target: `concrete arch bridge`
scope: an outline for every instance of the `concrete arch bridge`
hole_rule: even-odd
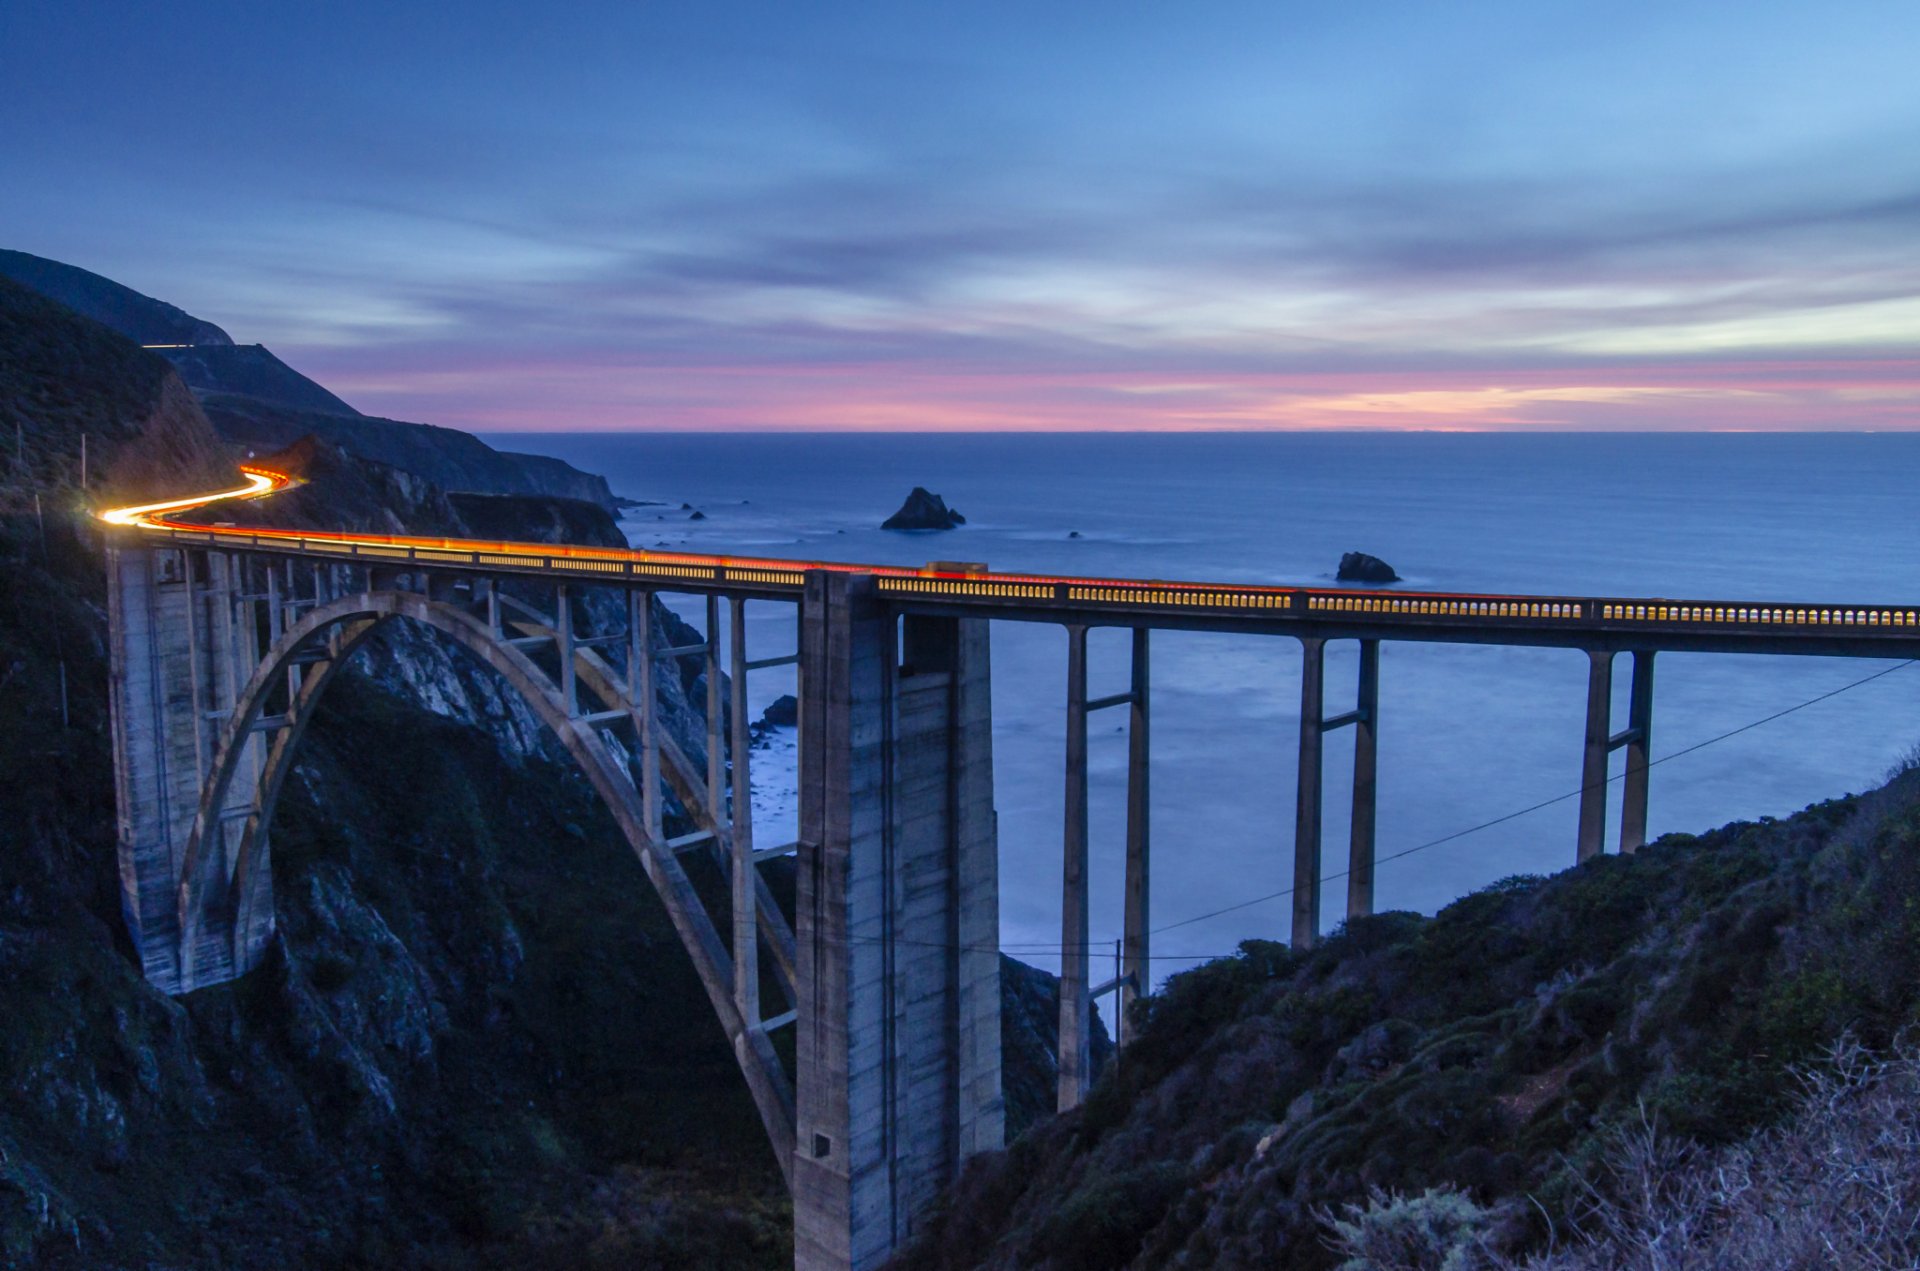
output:
[[[1149,982],[1151,630],[1243,631],[1297,639],[1303,651],[1299,770],[1293,850],[1295,942],[1310,943],[1321,927],[1321,749],[1327,730],[1357,730],[1347,913],[1371,912],[1381,644],[1391,639],[1558,646],[1588,655],[1578,859],[1603,850],[1608,752],[1628,750],[1621,851],[1645,840],[1655,655],[1661,650],[1920,657],[1920,607],[1387,592],[1001,574],[958,562],[921,569],[546,545],[239,528],[192,518],[196,508],[284,489],[287,476],[255,467],[242,488],[106,512],[118,829],[124,912],[149,981],[172,994],[230,980],[257,965],[274,933],[270,829],[275,802],[304,732],[339,670],[381,625],[402,620],[429,628],[493,668],[553,733],[605,803],[667,909],[736,1057],[794,1197],[797,1266],[864,1269],[886,1260],[968,1155],[1002,1145],[997,863],[987,622],[1004,619],[1062,625],[1066,656],[1059,1107],[1075,1107],[1087,1089],[1091,1001],[1111,991],[1123,1009]],[[1086,720],[1106,708],[1125,708],[1130,732],[1123,961],[1114,981],[1090,981]],[[753,830],[746,692],[723,702],[719,682],[785,663],[799,666],[800,821],[796,842],[758,843]],[[696,765],[661,725],[655,689],[662,667],[693,657],[707,666],[705,765]],[[1131,632],[1131,678],[1122,693],[1088,696],[1086,642],[1095,626]],[[648,616],[659,592],[702,596],[708,621],[698,642],[657,648]],[[793,606],[799,652],[755,660],[746,644],[747,603]],[[1324,701],[1324,646],[1356,639],[1362,651],[1354,708],[1329,716]],[[724,912],[709,912],[681,864],[688,852],[709,855],[730,880]],[[794,856],[798,895],[791,925],[760,873],[773,857]],[[576,628],[585,592],[615,594],[627,619],[610,630]],[[1613,662],[1625,651],[1633,662],[1629,717],[1617,732],[1611,718]],[[671,839],[662,829],[670,796],[695,828]],[[793,1028],[795,1065],[784,1066],[773,1037]]]

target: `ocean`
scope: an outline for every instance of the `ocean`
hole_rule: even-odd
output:
[[[1920,436],[1901,434],[1393,434],[921,435],[670,434],[489,436],[501,448],[551,454],[606,476],[617,495],[659,503],[629,512],[622,526],[635,546],[915,565],[931,559],[984,561],[997,570],[1325,585],[1345,550],[1382,556],[1415,588],[1729,599],[1913,603],[1920,595],[1914,492],[1920,473]],[[1153,637],[1153,924],[1161,928],[1290,886],[1300,658],[1292,639],[1164,632]],[[1382,648],[1377,851],[1384,859],[1578,789],[1587,659],[1576,651],[1396,643]],[[1890,674],[1661,764],[1651,772],[1650,836],[1788,813],[1814,801],[1870,787],[1920,739],[1920,666]],[[1004,948],[1041,966],[1058,964],[1065,634],[1057,627],[1008,622],[993,625],[996,799],[999,812]],[[1657,662],[1653,750],[1657,761],[1898,664],[1868,660],[1666,653]],[[1428,911],[1509,874],[1552,872],[1573,863],[1576,801],[1570,797],[1379,866],[1376,907]],[[1126,741],[1121,713],[1091,717],[1093,931],[1097,979],[1120,925]],[[1291,907],[1284,895],[1156,935],[1158,977],[1254,938],[1285,939]],[[791,733],[754,755],[758,839],[792,836],[794,781]],[[1338,731],[1326,743],[1325,860],[1329,873],[1345,868],[1351,734]],[[877,528],[916,484],[942,494],[969,522],[953,532],[902,534]],[[1097,628],[1091,635],[1090,688],[1095,697],[1125,688],[1127,635]],[[791,652],[796,634],[790,605],[749,606],[752,657]],[[1328,646],[1327,711],[1348,709],[1358,660],[1352,642]],[[790,667],[752,676],[753,711],[794,687]],[[1321,907],[1329,925],[1344,912],[1345,881],[1328,882]],[[1616,721],[1624,719],[1629,660],[1616,663]],[[1608,831],[1617,836],[1620,782],[1613,783]],[[668,599],[697,622],[700,600]]]

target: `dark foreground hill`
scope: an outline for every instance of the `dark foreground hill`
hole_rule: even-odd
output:
[[[1551,878],[1514,878],[1457,901],[1432,918],[1397,912],[1357,921],[1310,953],[1250,942],[1237,957],[1184,973],[1143,1005],[1137,1040],[1079,1113],[1050,1122],[967,1173],[945,1216],[899,1265],[906,1268],[1326,1268],[1336,1264],[1323,1211],[1385,1192],[1458,1194],[1493,1211],[1493,1245],[1519,1250],[1566,1233],[1589,1183],[1604,1182],[1620,1134],[1646,1122],[1678,1141],[1726,1145],[1785,1113],[1799,1088],[1793,1066],[1817,1062],[1842,1035],[1882,1049],[1913,1019],[1920,986],[1920,772],[1907,771],[1877,793],[1819,804],[1789,819],[1735,824],[1702,836],[1670,836],[1630,857],[1605,856]],[[1434,1261],[1352,1262],[1352,1271],[1441,1266]]]

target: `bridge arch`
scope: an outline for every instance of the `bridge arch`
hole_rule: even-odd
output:
[[[661,900],[698,974],[745,1077],[783,1173],[791,1179],[795,1126],[794,1087],[760,1020],[746,1019],[733,994],[733,957],[672,849],[651,832],[642,797],[623,757],[610,747],[593,722],[578,713],[538,663],[495,626],[458,605],[415,591],[381,588],[317,604],[273,642],[237,694],[205,774],[179,877],[177,904],[181,980],[196,983],[195,964],[205,956],[228,957],[237,969],[253,964],[272,934],[272,893],[268,828],[282,786],[307,725],[339,670],[379,628],[403,618],[437,632],[498,673],[561,743],[609,811]],[[626,685],[598,655],[583,649],[574,654],[583,683],[606,696],[625,693]],[[770,904],[761,904],[761,923],[774,922],[785,935],[790,970],[792,934]],[[286,711],[277,717],[266,714],[284,684],[288,685]],[[272,736],[263,755],[249,741],[264,730]],[[236,843],[225,826],[244,817]],[[534,627],[534,619],[520,606],[522,626]]]

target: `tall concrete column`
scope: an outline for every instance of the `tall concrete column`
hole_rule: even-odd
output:
[[[1603,851],[1606,817],[1608,756],[1610,752],[1610,730],[1613,655],[1611,651],[1591,650],[1578,822],[1577,861],[1584,861]]]
[[[1121,984],[1114,1028],[1116,1044],[1125,1045],[1130,1039],[1126,1016],[1134,1000],[1151,989],[1150,922],[1150,761],[1149,728],[1150,664],[1149,629],[1139,627],[1132,632],[1126,846]]]
[[[1059,987],[1057,1107],[1062,1113],[1080,1105],[1089,1084],[1091,1011],[1090,995],[1089,852],[1087,724],[1087,628],[1072,624],[1066,628],[1068,637],[1061,952]]]
[[[1004,1124],[999,1051],[997,852],[991,796],[991,727],[986,623],[971,620],[908,618],[902,658],[897,627],[865,576],[810,570],[803,599],[800,676],[801,818],[797,878],[797,1133],[793,1180],[797,1268],[876,1268],[906,1239],[967,1154],[1001,1145]]]
[[[1649,777],[1655,650],[1633,651],[1623,797],[1620,848],[1621,853],[1632,853],[1646,843],[1648,810]]]
[[[716,828],[727,823],[724,744],[724,709],[721,686],[720,596],[708,595],[705,606],[706,637],[704,654],[707,764],[707,789],[710,821]]]
[[[1299,949],[1311,947],[1318,935],[1322,814],[1322,763],[1324,720],[1324,639],[1304,636],[1301,641],[1303,649],[1299,755],[1297,785],[1291,944]]]
[[[1355,738],[1347,912],[1349,918],[1371,915],[1374,908],[1374,883],[1377,789],[1377,731],[1380,642],[1376,639],[1361,639],[1357,699],[1354,722]]]

